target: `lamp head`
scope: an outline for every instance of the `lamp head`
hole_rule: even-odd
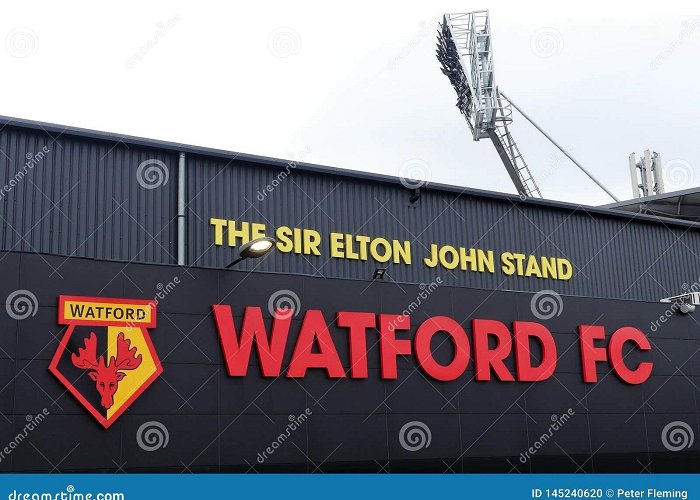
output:
[[[254,239],[245,244],[240,247],[239,254],[243,259],[261,257],[271,251],[275,243],[274,238],[268,237],[264,237],[262,238]]]

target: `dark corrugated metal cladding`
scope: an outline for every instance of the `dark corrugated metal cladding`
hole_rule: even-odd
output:
[[[323,235],[322,256],[273,253],[261,259],[240,262],[239,269],[368,280],[376,267],[388,267],[386,279],[398,282],[429,283],[440,277],[444,284],[479,288],[536,291],[547,289],[573,295],[650,300],[681,293],[700,278],[700,234],[695,227],[641,220],[573,207],[525,201],[503,196],[422,188],[418,202],[410,202],[411,191],[396,182],[342,175],[263,162],[233,155],[229,158],[189,150],[186,161],[187,258],[189,265],[221,267],[235,259],[237,249],[215,245],[210,217],[264,223],[270,235],[280,226],[314,229]],[[5,186],[0,201],[0,242],[2,249],[104,259],[161,263],[176,263],[176,232],[178,152],[171,148],[148,147],[143,144],[57,133],[6,125],[0,132],[0,186]],[[332,258],[328,252],[328,236],[333,232],[411,241],[413,265]],[[568,281],[508,276],[498,271],[498,256],[506,251],[567,258],[574,264],[575,277]],[[495,251],[497,270],[495,274],[427,267],[422,261],[433,244],[472,247]],[[45,146],[49,151],[37,157]],[[26,162],[38,158],[29,168]]]
[[[566,294],[653,300],[682,291],[681,286],[700,272],[699,259],[686,259],[690,248],[698,248],[698,230],[590,214],[584,207],[576,210],[551,209],[529,203],[446,193],[424,189],[416,204],[409,201],[410,192],[401,186],[306,172],[282,170],[236,161],[227,166],[225,161],[190,156],[188,160],[189,188],[197,194],[190,201],[190,211],[198,216],[188,218],[188,227],[195,236],[189,239],[190,255],[195,256],[192,264],[221,267],[235,258],[235,248],[213,246],[213,232],[208,223],[209,217],[264,223],[270,233],[280,226],[313,228],[325,236],[337,232],[412,241],[414,265],[387,264],[389,278],[399,282],[429,283],[440,276],[444,283],[469,287],[534,291],[552,289]],[[563,257],[573,262],[576,275],[570,282],[427,267],[420,262],[433,244],[492,249],[497,256],[504,251]],[[241,268],[253,270],[287,272],[368,280],[378,263],[329,257],[326,246],[323,256],[313,256],[275,253],[260,261],[241,262]]]
[[[130,261],[174,263],[175,227],[173,223],[176,205],[176,155],[114,143],[91,141],[14,129],[7,127],[0,132],[0,185],[4,187],[0,207],[3,224],[0,232],[3,250],[23,251]],[[142,162],[157,160],[167,167],[168,182],[154,189],[146,189],[138,182],[137,173]]]

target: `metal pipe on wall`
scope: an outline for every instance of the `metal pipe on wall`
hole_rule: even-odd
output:
[[[185,265],[185,247],[186,243],[185,232],[185,217],[186,199],[185,195],[186,183],[185,173],[186,157],[186,153],[181,152],[179,156],[178,169],[177,213],[177,265]]]

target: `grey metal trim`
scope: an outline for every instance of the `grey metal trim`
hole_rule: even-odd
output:
[[[186,265],[186,222],[185,218],[186,200],[186,154],[182,151],[179,156],[178,171],[177,214],[177,261],[178,265]]]
[[[616,208],[637,205],[641,203],[663,200],[687,195],[700,193],[700,187],[695,187],[682,190],[662,193],[660,194],[638,198],[602,205],[599,208]]]

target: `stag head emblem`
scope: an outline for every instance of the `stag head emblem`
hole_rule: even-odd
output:
[[[97,357],[97,338],[95,333],[91,332],[89,337],[85,339],[84,346],[78,349],[78,354],[71,354],[71,360],[73,365],[80,369],[89,370],[88,375],[96,384],[96,388],[101,396],[101,404],[106,410],[114,405],[114,395],[120,382],[126,375],[125,371],[137,369],[142,363],[142,355],[137,353],[137,347],[130,348],[130,340],[126,339],[124,333],[120,332],[117,337],[117,354],[105,362],[105,356]]]
[[[157,327],[157,300],[147,300],[61,295],[58,302],[58,324],[67,326],[49,366],[49,370],[58,380],[97,421],[105,429],[109,428],[142,394],[162,373],[163,369],[147,329]]]

